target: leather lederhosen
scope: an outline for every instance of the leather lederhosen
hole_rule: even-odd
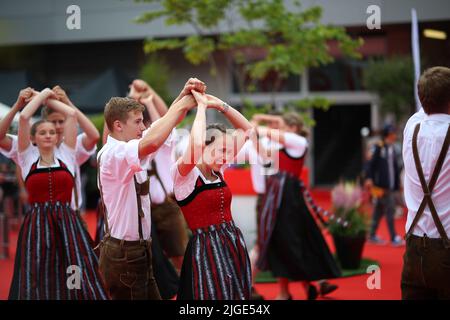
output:
[[[144,240],[142,228],[142,220],[144,217],[141,200],[141,196],[147,196],[149,193],[149,178],[143,183],[138,183],[134,175],[134,182],[136,191],[139,240],[135,241],[127,241],[123,239],[117,239],[111,236],[109,227],[107,210],[104,201],[102,186],[100,176],[100,167],[101,155],[99,155],[98,162],[99,163],[97,176],[101,199],[100,200],[103,211],[105,227],[105,235],[99,245],[100,249],[100,261],[99,266],[110,295],[113,300],[160,300],[161,298],[153,273],[152,262],[151,238]]]

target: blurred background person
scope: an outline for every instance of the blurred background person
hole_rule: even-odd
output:
[[[389,124],[384,127],[382,133],[382,140],[375,144],[372,154],[366,168],[366,179],[365,184],[368,189],[371,189],[375,202],[369,238],[370,242],[378,244],[385,244],[385,241],[376,235],[377,230],[382,217],[385,214],[390,235],[391,244],[395,246],[401,245],[405,242],[396,233],[394,222],[394,217],[396,209],[396,202],[395,193],[400,189],[400,166],[398,162],[398,154],[394,145],[397,140],[397,130],[394,126]]]

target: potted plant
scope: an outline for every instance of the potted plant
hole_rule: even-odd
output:
[[[357,184],[348,182],[344,183],[342,182],[333,188],[332,193],[332,206],[336,219],[330,220],[328,227],[334,241],[337,256],[341,266],[344,269],[356,269],[360,267],[360,264],[369,224],[367,215],[362,209],[363,191]],[[345,226],[338,221],[346,221]]]

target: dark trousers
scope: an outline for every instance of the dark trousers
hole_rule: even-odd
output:
[[[442,239],[433,239],[411,235],[407,240],[406,245],[406,251],[403,258],[404,263],[401,282],[402,296],[403,300],[443,299],[450,299],[450,249],[445,249]]]
[[[141,243],[138,241],[123,241],[109,237],[103,241],[100,247],[100,258],[99,267],[104,279],[105,284],[110,296],[114,300],[160,300],[161,298],[153,273],[152,266],[151,241],[145,241]]]
[[[183,257],[185,253],[187,244],[189,240],[186,223],[180,208],[172,198],[167,198],[165,202],[157,205],[152,205],[152,223],[155,224],[161,246],[165,254],[169,257]]]
[[[396,236],[395,225],[394,227],[395,204],[396,204],[395,199],[395,195],[393,191],[386,190],[383,196],[377,199],[375,205],[372,221],[371,229],[370,234],[371,237],[375,236],[377,230],[381,219],[384,214],[386,215],[387,224],[391,239],[392,242]]]

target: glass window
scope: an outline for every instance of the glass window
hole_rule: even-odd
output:
[[[367,65],[367,61],[359,60],[354,60],[340,59],[330,64],[310,69],[309,72],[309,90],[322,92],[325,91],[357,91],[364,90],[363,81],[363,68]]]

